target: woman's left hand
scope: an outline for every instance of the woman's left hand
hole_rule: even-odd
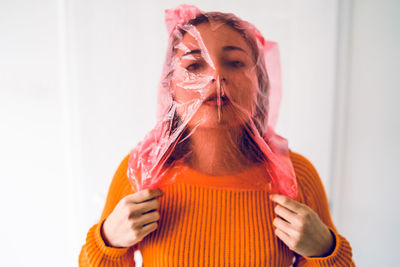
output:
[[[334,238],[326,225],[321,221],[319,217],[311,208],[288,197],[280,194],[273,194],[270,199],[276,203],[275,212],[279,217],[274,218],[273,224],[276,228],[275,233],[291,250],[303,256],[316,257],[320,257],[329,255],[332,252],[334,244]]]

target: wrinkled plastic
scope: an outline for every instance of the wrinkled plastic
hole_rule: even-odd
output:
[[[170,175],[171,170],[179,170],[178,166],[188,166],[213,177],[225,176],[258,166],[265,167],[266,184],[261,185],[272,193],[280,193],[295,199],[297,195],[297,185],[294,170],[290,158],[287,140],[275,133],[274,128],[277,120],[281,94],[281,70],[278,47],[275,42],[267,41],[253,25],[231,14],[216,12],[203,12],[192,5],[181,5],[176,8],[165,11],[165,20],[169,36],[167,53],[158,90],[157,124],[131,152],[128,164],[128,177],[132,186],[139,190],[169,185],[174,182],[176,175]],[[244,177],[245,182],[251,183],[251,177]],[[205,159],[209,164],[205,166],[200,165]]]

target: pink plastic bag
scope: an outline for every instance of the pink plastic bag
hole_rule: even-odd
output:
[[[170,175],[172,169],[176,172],[179,166],[186,166],[211,176],[239,173],[253,166],[261,166],[265,169],[267,188],[271,193],[281,193],[295,199],[297,195],[297,185],[294,170],[290,159],[287,140],[274,132],[281,96],[281,78],[279,53],[277,43],[265,40],[259,31],[251,24],[231,14],[216,12],[203,12],[194,6],[181,5],[176,8],[165,11],[165,19],[169,35],[169,44],[158,92],[157,124],[131,152],[127,175],[132,186],[139,190],[169,185],[175,181],[174,175]]]

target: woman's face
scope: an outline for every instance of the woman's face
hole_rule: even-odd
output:
[[[191,28],[184,36],[181,42],[175,47],[177,51],[173,60],[173,73],[171,83],[174,99],[177,105],[177,111],[182,121],[188,120],[189,128],[198,127],[206,128],[229,127],[242,124],[250,120],[255,109],[258,86],[256,70],[250,47],[239,33],[229,26],[225,24],[216,25],[206,22]]]

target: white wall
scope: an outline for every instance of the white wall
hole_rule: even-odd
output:
[[[121,160],[155,123],[156,90],[166,49],[166,33],[162,10],[179,5],[179,1],[100,1],[70,0],[12,1],[0,1],[0,197],[3,213],[0,223],[2,266],[55,266],[74,266],[87,231],[99,218],[111,178]],[[339,0],[271,1],[189,1],[205,11],[214,10],[232,12],[256,25],[267,38],[280,43],[283,71],[283,97],[276,131],[288,139],[292,149],[303,154],[315,164],[328,191],[338,228],[350,239],[358,261],[368,266],[368,256],[386,254],[385,250],[372,254],[391,231],[397,233],[398,217],[390,214],[392,205],[383,208],[387,198],[394,203],[395,173],[395,149],[398,145],[399,120],[392,115],[397,110],[395,85],[398,79],[394,72],[398,66],[398,36],[394,33],[398,6],[393,3],[355,1],[353,8]],[[368,207],[387,219],[386,235],[380,235],[378,216],[371,220]],[[372,237],[371,243],[364,242],[366,231]],[[387,262],[393,262],[395,258],[388,255]],[[377,194],[378,201],[372,201],[373,193]],[[371,148],[374,153],[368,155],[366,147]],[[343,13],[349,23],[342,23]],[[390,248],[395,249],[393,237]]]
[[[60,85],[64,80],[61,74],[62,51],[59,46],[60,39],[58,24],[60,17],[56,1],[1,1],[0,6],[0,143],[0,200],[2,213],[0,224],[0,235],[2,239],[0,247],[1,253],[0,266],[57,266],[60,259],[65,259],[65,266],[72,266],[76,261],[71,245],[77,235],[73,230],[78,218],[74,217],[72,213],[75,193],[70,189],[66,168],[67,162],[66,153],[66,119],[64,108],[66,99]]]
[[[335,200],[338,207],[338,223],[342,231],[352,242],[356,262],[361,266],[398,266],[398,255],[400,235],[400,209],[398,203],[400,183],[398,167],[400,163],[399,151],[400,147],[400,110],[399,105],[400,93],[399,89],[400,79],[400,2],[395,0],[391,1],[375,1],[355,0],[352,7],[351,32],[348,67],[349,72],[346,95],[348,104],[344,135],[345,139],[343,151],[343,168],[341,184],[338,188],[338,196]]]

